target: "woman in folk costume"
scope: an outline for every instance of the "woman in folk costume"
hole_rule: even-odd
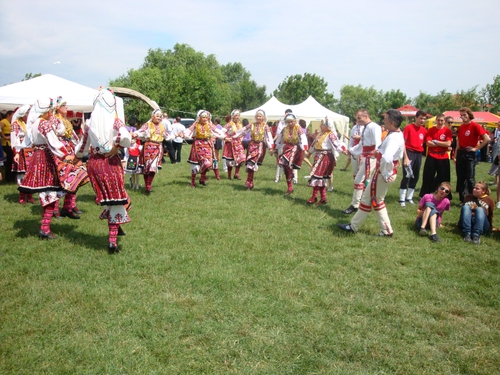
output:
[[[247,149],[246,162],[247,178],[245,185],[250,191],[254,186],[253,182],[254,174],[262,163],[264,159],[266,151],[266,145],[270,150],[274,150],[274,143],[270,127],[266,123],[266,113],[260,108],[255,115],[256,122],[248,125],[236,132],[235,137],[238,137],[250,133],[251,138]]]
[[[29,147],[26,147],[30,142],[29,136],[27,136],[27,130],[26,123],[31,105],[24,105],[17,110],[13,115],[10,135],[11,141],[11,146],[14,154],[13,159],[12,172],[16,174],[17,185],[20,185],[23,179],[33,154],[33,149]],[[19,204],[26,204],[26,202],[35,203],[32,194],[26,194],[20,191],[19,200]]]
[[[152,183],[156,173],[162,168],[163,148],[162,146],[163,140],[170,140],[174,138],[168,134],[167,130],[162,122],[162,111],[159,109],[155,109],[152,113],[151,120],[146,123],[138,130],[132,134],[133,139],[137,137],[144,141],[139,160],[139,168],[141,168],[144,176],[145,188],[146,195],[150,194],[152,190]]]
[[[28,194],[38,193],[40,198],[40,202],[43,209],[41,227],[39,233],[39,237],[43,239],[53,239],[57,237],[51,232],[50,227],[51,219],[54,212],[56,203],[59,198],[65,195],[58,178],[58,173],[55,158],[62,160],[69,163],[73,161],[75,157],[60,141],[55,132],[52,118],[54,106],[54,101],[49,98],[44,98],[36,101],[31,110],[28,119],[27,129],[31,129],[31,134],[30,136],[33,147],[33,155],[31,161],[24,178],[18,187],[18,191]]]
[[[227,136],[225,139],[223,153],[223,159],[225,160],[228,170],[228,179],[231,180],[232,168],[236,167],[234,179],[240,180],[239,174],[240,168],[243,162],[245,162],[245,151],[242,142],[242,136],[237,137],[233,137],[242,127],[240,120],[240,110],[233,110],[231,114],[231,121],[223,127],[227,131]]]
[[[282,148],[282,153],[279,158],[279,164],[284,168],[288,188],[286,194],[287,195],[293,194],[293,169],[300,169],[301,167],[304,155],[304,151],[308,151],[308,143],[306,135],[303,129],[297,123],[295,115],[289,113],[285,118],[286,125],[280,134],[279,132],[276,142],[276,149]]]
[[[326,190],[334,169],[339,151],[347,155],[347,150],[344,144],[338,138],[335,131],[333,131],[333,122],[329,123],[322,121],[320,127],[320,131],[312,143],[310,150],[305,153],[310,155],[314,154],[314,163],[311,169],[308,185],[314,189],[311,198],[306,202],[309,204],[317,203],[317,197],[319,191],[321,195],[320,204],[324,204],[328,203],[326,196]]]
[[[76,156],[82,157],[90,153],[87,165],[90,180],[96,195],[95,203],[105,207],[99,219],[107,219],[109,232],[108,253],[115,253],[119,251],[117,243],[117,236],[124,235],[121,225],[130,222],[128,212],[130,205],[130,201],[124,186],[124,176],[122,164],[118,152],[120,148],[129,147],[131,143],[131,136],[124,124],[118,117],[116,111],[116,101],[113,93],[107,89],[101,89],[94,99],[94,109],[92,113],[89,126],[85,128],[82,140],[76,148]]]
[[[68,163],[56,157],[56,163],[61,186],[67,193],[64,198],[64,202],[60,214],[61,217],[68,217],[72,219],[79,219],[82,212],[76,207],[76,192],[78,188],[89,182],[89,178],[86,168],[80,160],[74,158],[72,163]],[[66,102],[60,95],[56,100],[56,108],[53,120],[54,130],[60,141],[73,156],[75,153],[75,146],[79,143],[79,138],[74,131],[71,123],[67,118],[67,107]]]
[[[191,164],[191,187],[195,187],[196,174],[201,173],[199,183],[206,186],[206,172],[214,167],[214,148],[213,137],[224,139],[226,133],[225,129],[217,129],[215,125],[211,123],[211,116],[209,112],[205,110],[199,110],[195,123],[188,128],[184,134],[178,134],[179,136],[194,140],[191,146],[191,151],[187,161]]]

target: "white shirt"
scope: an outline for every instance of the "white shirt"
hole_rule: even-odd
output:
[[[378,149],[381,143],[381,128],[377,123],[371,122],[367,124],[362,132],[361,141],[355,146],[349,149],[351,154],[357,156],[361,155],[363,147],[371,146],[375,146],[375,149]]]
[[[184,134],[186,130],[185,126],[181,123],[179,122],[175,122],[171,125],[172,129],[172,133],[175,134],[182,133]],[[181,137],[176,137],[172,140],[177,143],[181,143],[183,142],[183,138]]]
[[[379,169],[381,174],[386,181],[393,175],[394,167],[394,161],[399,161],[403,157],[404,153],[404,147],[405,143],[402,131],[395,131],[387,133],[388,134],[378,149],[382,156],[381,155],[380,165]]]

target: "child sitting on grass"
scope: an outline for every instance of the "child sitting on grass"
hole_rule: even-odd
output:
[[[436,230],[440,225],[443,212],[450,209],[450,202],[447,197],[451,190],[451,184],[448,182],[443,182],[433,194],[425,194],[420,201],[417,210],[417,218],[415,224],[416,228],[419,229],[419,234],[423,236],[427,236],[427,229],[431,229],[430,238],[433,242],[441,242],[437,234]]]

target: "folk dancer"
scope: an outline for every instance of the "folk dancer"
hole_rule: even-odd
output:
[[[381,143],[381,127],[377,124],[371,121],[368,110],[362,109],[355,114],[356,123],[363,127],[360,142],[349,148],[349,153],[353,158],[357,160],[358,169],[354,178],[354,189],[350,206],[341,212],[345,214],[351,214],[357,211],[359,207],[362,195],[366,187],[369,183],[370,178],[373,173],[376,163],[375,153]]]
[[[244,185],[250,190],[252,190],[254,186],[254,175],[258,170],[264,159],[266,152],[266,147],[272,151],[274,150],[274,143],[270,128],[266,123],[266,115],[264,110],[260,109],[255,113],[255,122],[248,125],[236,132],[235,136],[239,137],[250,133],[250,141],[248,145],[246,159],[246,163],[247,179]]]
[[[72,219],[80,219],[81,212],[76,205],[76,193],[78,188],[89,182],[89,178],[86,168],[82,162],[74,157],[72,163],[68,163],[56,157],[56,163],[61,187],[67,192],[64,198],[63,207],[60,212],[60,217],[68,217]],[[60,95],[56,100],[56,104],[55,115],[52,119],[54,130],[60,141],[66,148],[66,150],[74,156],[74,150],[80,139],[74,131],[73,126],[67,118],[67,103]]]
[[[236,137],[232,137],[243,127],[240,121],[240,111],[235,109],[231,113],[231,121],[223,127],[226,131],[227,136],[224,140],[223,159],[225,160],[228,170],[228,179],[231,180],[232,176],[232,168],[236,166],[234,177],[234,179],[239,180],[241,179],[239,175],[240,167],[245,161],[245,157],[244,148],[242,142],[242,136]]]
[[[62,188],[58,178],[57,166],[55,161],[55,157],[66,162],[72,162],[75,157],[60,141],[55,133],[52,121],[53,111],[55,107],[54,99],[48,98],[41,98],[36,101],[29,113],[27,127],[31,131],[30,138],[33,146],[33,155],[23,180],[18,187],[18,191],[28,194],[38,193],[43,211],[42,212],[42,223],[38,234],[41,239],[47,239],[51,240],[58,237],[51,232],[50,226],[56,203],[59,198],[63,197],[66,193]]]
[[[29,136],[27,136],[27,130],[26,123],[31,105],[24,105],[17,110],[14,114],[12,120],[10,137],[11,141],[11,147],[14,155],[13,158],[12,171],[16,176],[16,181],[18,186],[20,185],[33,156],[33,148],[26,146],[30,144]],[[19,204],[34,203],[34,200],[32,194],[26,194],[20,191],[19,196]]]
[[[162,111],[159,109],[155,109],[152,113],[150,121],[146,123],[138,130],[131,135],[134,138],[138,137],[144,142],[139,159],[139,167],[144,175],[145,191],[145,195],[150,195],[152,188],[152,183],[156,173],[162,168],[163,148],[162,144],[164,140],[168,141],[174,138],[169,134],[166,127],[162,122]]]
[[[293,193],[293,169],[300,169],[304,158],[304,151],[308,151],[308,143],[306,135],[303,129],[297,123],[296,117],[291,113],[285,117],[286,125],[278,136],[276,142],[276,148],[283,151],[279,157],[279,164],[284,169],[287,182],[287,190],[285,195],[289,195]]]
[[[404,150],[404,139],[402,133],[399,128],[402,121],[402,115],[398,110],[390,109],[384,115],[384,123],[388,131],[388,134],[380,146],[377,155],[377,159],[376,170],[369,184],[362,195],[361,202],[358,210],[352,219],[350,224],[338,224],[340,229],[351,232],[357,232],[373,208],[375,210],[380,229],[378,236],[392,237],[393,231],[384,201],[386,195],[390,184],[396,180],[399,161],[403,156]]]
[[[116,110],[116,101],[112,92],[107,89],[101,89],[94,98],[94,107],[89,126],[85,127],[83,137],[76,149],[76,156],[81,157],[90,154],[87,164],[88,172],[92,186],[96,195],[95,203],[105,207],[99,218],[108,222],[109,240],[107,249],[110,254],[119,252],[117,241],[117,236],[126,235],[120,226],[131,221],[128,212],[130,208],[130,200],[125,188],[123,167],[118,152],[120,148],[129,147],[131,143],[131,136],[122,120],[119,119]]]
[[[319,191],[321,198],[318,204],[324,204],[328,203],[326,195],[326,190],[334,169],[339,152],[346,154],[348,153],[344,144],[339,140],[335,131],[333,122],[326,123],[321,121],[320,132],[312,143],[307,154],[314,155],[314,163],[311,169],[308,185],[314,189],[311,198],[306,202],[309,204],[317,203],[317,196]]]
[[[206,172],[214,168],[214,154],[213,137],[224,139],[226,138],[226,130],[224,129],[218,130],[215,125],[211,121],[211,114],[205,110],[200,110],[197,115],[196,121],[183,133],[178,133],[177,135],[186,139],[193,139],[194,141],[191,146],[191,149],[188,161],[191,165],[191,182],[190,187],[196,187],[195,180],[198,173],[201,175],[199,181],[200,184],[206,186]]]

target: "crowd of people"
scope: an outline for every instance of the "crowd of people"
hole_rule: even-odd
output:
[[[240,121],[240,112],[237,108],[227,117],[225,127],[206,110],[199,111],[193,124],[186,129],[177,117],[172,125],[167,114],[156,108],[152,113],[150,120],[141,126],[134,123],[126,125],[117,117],[115,95],[108,89],[103,89],[95,96],[93,113],[83,129],[67,119],[67,105],[63,98],[41,98],[32,106],[26,105],[7,113],[1,123],[2,150],[0,156],[5,166],[5,179],[15,178],[18,185],[20,204],[34,203],[33,194],[38,193],[43,211],[39,237],[50,240],[58,237],[49,229],[53,217],[80,218],[81,213],[76,204],[76,195],[79,188],[90,181],[96,196],[96,203],[104,207],[99,219],[107,220],[109,233],[107,250],[110,254],[119,252],[117,237],[125,234],[121,226],[129,221],[130,198],[125,188],[125,174],[129,175],[130,189],[141,189],[139,175],[143,176],[146,196],[151,194],[153,181],[167,155],[173,164],[180,162],[182,145],[187,140],[193,141],[187,161],[191,166],[191,180],[189,186],[195,188],[197,175],[199,184],[207,186],[207,172],[213,170],[217,181],[221,178],[219,170],[221,159],[228,179],[240,180],[243,165],[247,175],[245,186],[248,190],[254,189],[254,178],[268,151],[276,160],[276,182],[280,181],[283,171],[287,184],[285,195],[292,195],[297,181],[297,172],[305,161],[310,167],[307,184],[313,189],[307,204],[327,204],[327,187],[331,187],[333,173],[339,153],[347,154],[353,177],[353,194],[349,207],[342,211],[345,215],[355,214],[349,223],[337,224],[341,230],[357,233],[371,211],[375,211],[380,230],[377,236],[392,237],[394,233],[385,203],[385,195],[401,171],[399,202],[402,207],[415,204],[413,196],[418,184],[424,150],[426,154],[415,225],[418,232],[436,242],[440,241],[437,231],[441,225],[443,213],[450,209],[452,197],[450,161],[456,164],[457,183],[455,189],[462,205],[458,226],[466,242],[480,243],[480,237],[491,230],[495,204],[487,184],[475,181],[476,154],[483,148],[491,144],[497,166],[500,125],[490,134],[481,126],[473,121],[474,115],[467,107],[460,110],[462,124],[455,133],[449,128],[452,121],[441,114],[436,117],[436,125],[428,130],[424,126],[427,113],[418,110],[414,122],[400,129],[403,119],[399,111],[391,109],[384,112],[382,127],[373,121],[366,109],[357,111],[347,146],[341,141],[333,123],[325,119],[314,134],[308,133],[305,121],[299,121],[290,109],[286,111],[283,120],[268,124],[265,111],[258,109],[252,122]],[[62,209],[58,209],[59,199],[63,199]]]

